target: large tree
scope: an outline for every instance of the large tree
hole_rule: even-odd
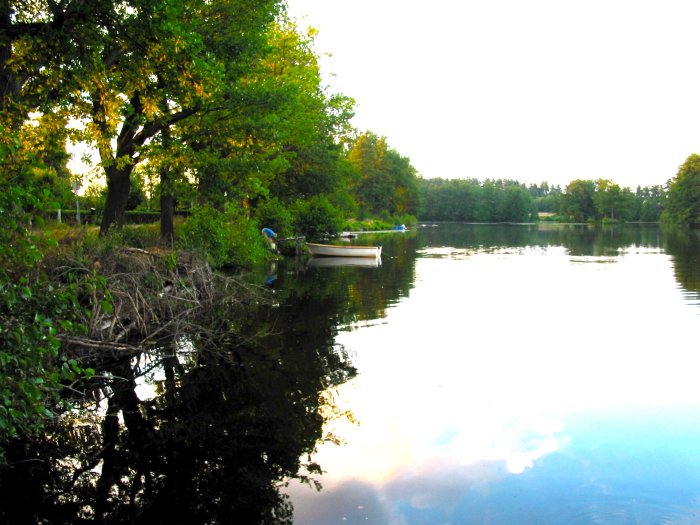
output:
[[[419,206],[418,176],[414,167],[410,164],[410,160],[389,147],[385,137],[379,137],[372,133],[362,133],[351,146],[348,153],[348,159],[355,167],[357,174],[354,186],[354,193],[361,209],[368,213],[375,214],[386,212],[392,214],[401,213],[417,213]]]
[[[675,178],[669,181],[668,190],[668,197],[664,214],[664,218],[668,221],[691,225],[696,225],[700,224],[700,155],[696,154],[692,154],[686,160],[683,165],[681,165]]]
[[[179,128],[184,143],[188,144],[193,154],[192,163],[201,201],[219,206],[232,201],[252,206],[268,197],[275,197],[285,202],[333,192],[339,185],[338,166],[342,154],[341,143],[349,128],[349,120],[352,115],[352,100],[341,95],[328,94],[322,85],[317,58],[313,50],[314,31],[302,35],[293,23],[283,18],[269,30],[267,53],[238,82],[229,84],[228,91],[223,92],[217,109],[201,119],[189,121]]]
[[[578,179],[571,182],[567,185],[566,190],[562,197],[563,214],[572,218],[577,221],[585,221],[596,217],[596,210],[594,201],[595,187],[595,182],[591,180],[582,180]]]
[[[31,112],[62,100],[62,96],[73,86],[72,82],[83,67],[90,48],[103,39],[102,31],[118,22],[113,1],[95,0],[88,2],[81,0],[0,0],[0,97],[4,130],[8,132],[8,124],[18,125]],[[118,2],[125,9],[129,9],[132,3],[128,1]]]
[[[618,218],[624,218],[625,214],[625,196],[620,186],[609,180],[605,179],[599,179],[595,181],[595,192],[593,198],[598,217],[607,217],[612,220]]]
[[[107,194],[101,232],[105,233],[114,224],[122,221],[128,198],[131,174],[135,166],[145,158],[151,143],[159,143],[168,151],[173,141],[170,130],[174,125],[194,116],[215,110],[221,94],[232,81],[244,75],[264,47],[265,30],[274,18],[278,4],[277,0],[251,2],[224,0],[141,0],[122,10],[123,3],[115,4],[113,15],[119,19],[119,24],[103,28],[103,39],[89,57],[89,66],[71,100],[77,117],[88,123],[82,138],[96,145],[107,182]],[[162,171],[167,180],[160,188],[170,192],[169,171]]]

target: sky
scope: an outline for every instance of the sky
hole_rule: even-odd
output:
[[[690,154],[700,151],[700,39],[697,32],[700,2],[695,0],[365,0],[288,0],[288,11],[301,27],[312,26],[320,31],[315,47],[329,92],[340,93],[356,99],[355,128],[385,136],[390,146],[408,159],[424,178],[508,178],[531,184],[544,181],[564,187],[572,180],[606,178],[629,188],[667,183]]]

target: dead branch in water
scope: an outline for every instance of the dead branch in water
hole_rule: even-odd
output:
[[[206,262],[189,252],[177,252],[166,257],[159,254],[135,248],[120,248],[110,253],[94,257],[87,261],[65,260],[53,267],[56,279],[66,279],[69,275],[84,291],[82,299],[86,306],[85,324],[88,333],[80,337],[61,337],[62,342],[71,355],[85,356],[106,353],[115,356],[133,355],[159,346],[160,341],[171,341],[181,336],[195,334],[214,337],[198,318],[216,308],[243,309],[247,305],[264,301],[265,291],[245,283],[241,278],[215,273]]]

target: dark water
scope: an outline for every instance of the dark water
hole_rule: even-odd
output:
[[[352,264],[333,267],[329,261],[282,261],[251,279],[268,283],[259,306],[242,311],[228,304],[214,305],[198,319],[197,329],[145,354],[111,359],[97,375],[106,379],[91,403],[78,403],[37,442],[17,442],[8,455],[11,465],[0,470],[0,523],[290,523],[309,525],[341,523],[410,524],[680,524],[700,522],[700,388],[698,380],[700,309],[700,240],[697,234],[644,226],[598,229],[582,226],[453,224],[360,238],[356,242],[383,245],[382,265]],[[317,493],[312,480],[319,480],[325,488]],[[295,480],[308,474],[308,486]]]

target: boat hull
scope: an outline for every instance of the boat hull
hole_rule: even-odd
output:
[[[334,257],[360,257],[377,258],[381,256],[381,246],[361,246],[345,245],[347,246],[318,244],[310,243],[306,243],[306,245],[311,254],[315,256]]]

